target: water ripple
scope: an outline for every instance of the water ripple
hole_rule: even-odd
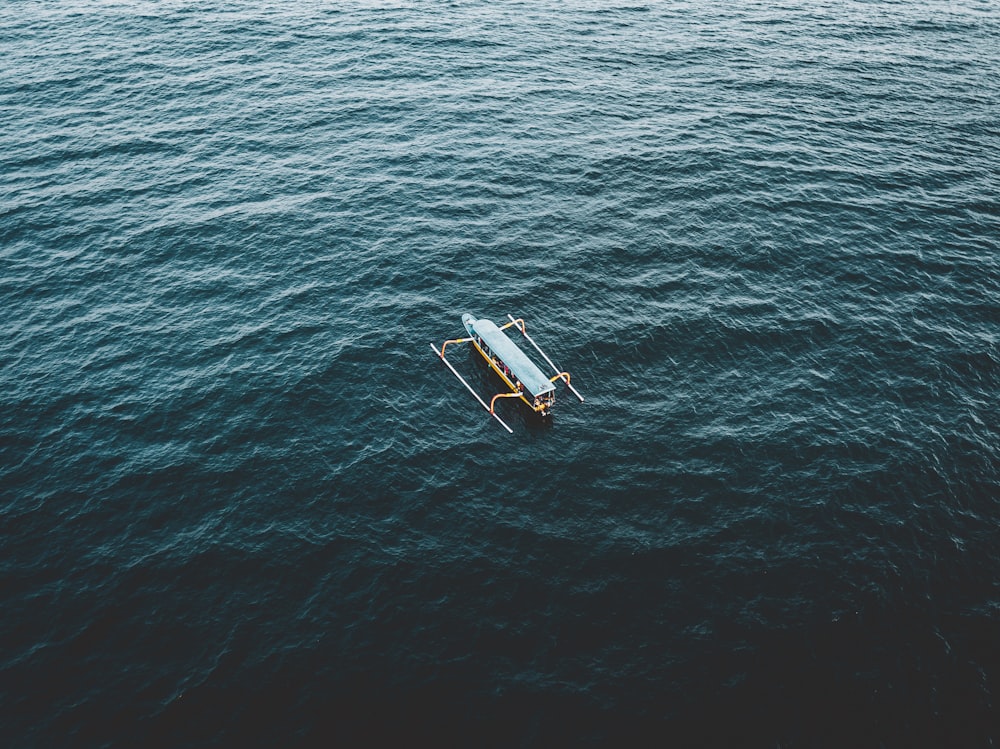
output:
[[[1000,16],[989,2],[704,3],[518,2],[181,3],[63,1],[12,6],[0,14],[6,49],[0,86],[0,294],[8,332],[0,342],[0,519],[3,529],[0,724],[17,745],[129,745],[394,743],[424,733],[458,744],[634,743],[652,736],[703,744],[989,745],[995,738],[996,526],[1000,493],[1000,271],[995,176],[1000,170]],[[508,438],[425,349],[456,334],[462,312],[525,315],[532,332],[588,399],[582,406],[562,391],[551,423],[538,423],[508,402],[498,408],[516,434]],[[459,349],[454,362],[484,394],[498,383]]]

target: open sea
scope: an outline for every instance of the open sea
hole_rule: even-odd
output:
[[[1000,6],[991,0],[459,0],[367,1],[7,0],[0,4],[0,722],[4,747],[661,746],[832,747],[993,747],[1000,740]],[[552,417],[541,421],[513,399],[497,403],[512,435],[491,418],[428,347],[462,335],[463,312],[503,322],[513,313],[586,398],[581,404],[560,384]],[[501,387],[467,346],[452,346],[448,360],[487,399]]]

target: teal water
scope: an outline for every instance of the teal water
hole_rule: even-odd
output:
[[[1000,202],[1000,13],[991,2],[551,2],[90,2],[50,0],[0,6],[0,544],[0,731],[12,746],[396,745],[423,737],[444,745],[992,746],[1000,736],[995,695],[1000,687]],[[561,387],[551,421],[539,424],[510,400],[497,406],[513,436],[494,423],[427,347],[461,334],[464,311],[501,322],[514,313],[586,396],[582,405]],[[466,352],[449,348],[453,362],[485,396],[497,386]]]

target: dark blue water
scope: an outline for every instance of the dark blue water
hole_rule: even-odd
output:
[[[6,746],[250,746],[459,745],[994,746],[1000,732],[1000,9],[980,0],[689,2],[93,2],[51,0],[0,5],[0,730]],[[550,423],[537,423],[511,400],[497,406],[513,435],[491,420],[427,346],[462,334],[463,311],[502,321],[513,312],[588,398],[581,405],[562,387]],[[450,358],[486,396],[498,385],[458,346]]]

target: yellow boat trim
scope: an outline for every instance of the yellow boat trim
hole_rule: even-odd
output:
[[[493,370],[512,391],[508,394],[502,394],[495,397],[491,403],[491,414],[493,405],[497,397],[518,397],[530,408],[536,412],[543,411],[547,406],[543,404],[537,407],[529,400],[525,396],[500,368],[496,364],[491,357],[486,354],[474,338],[464,340],[471,341],[476,349]],[[457,342],[464,339],[457,340],[448,342]]]

